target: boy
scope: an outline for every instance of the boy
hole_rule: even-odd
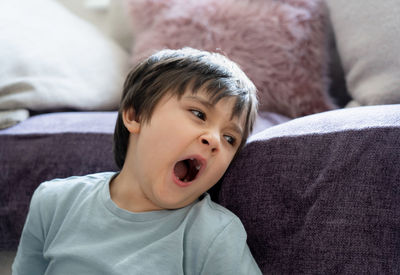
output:
[[[256,112],[256,90],[253,84],[236,65],[221,55],[186,48],[179,50],[163,50],[153,55],[139,65],[129,74],[125,83],[114,135],[114,152],[116,161],[121,171],[117,173],[104,173],[43,182],[34,193],[13,268],[13,274],[231,274],[261,274],[246,244],[246,234],[240,220],[226,209],[212,202],[206,191],[218,182],[236,154],[244,144],[252,128]]]

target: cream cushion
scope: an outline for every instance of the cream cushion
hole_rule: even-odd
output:
[[[326,0],[330,11],[330,17],[335,35],[338,49],[345,73],[348,90],[353,99],[348,106],[369,105],[400,103],[400,56],[399,52],[400,46],[400,0],[387,0],[383,1],[367,0],[360,1],[356,0]]]
[[[36,111],[43,111],[65,109],[88,110],[113,110],[118,108],[123,82],[129,68],[129,55],[123,48],[100,32],[97,28],[73,14],[60,4],[50,0],[34,0],[28,1],[14,0],[12,1],[0,1],[0,65],[0,111],[9,111],[24,109]]]

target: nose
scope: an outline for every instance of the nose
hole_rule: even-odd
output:
[[[210,133],[206,133],[208,134],[203,134],[200,138],[200,142],[204,145],[208,147],[208,151],[209,150],[214,154],[218,152],[220,144],[219,143],[219,135],[214,134]]]

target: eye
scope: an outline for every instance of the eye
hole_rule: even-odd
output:
[[[233,137],[226,135],[224,135],[224,137],[227,141],[229,143],[233,146],[234,144],[235,146],[236,141],[237,140]]]
[[[202,120],[205,121],[206,119],[206,114],[204,112],[197,110],[193,109],[189,110],[197,117]]]

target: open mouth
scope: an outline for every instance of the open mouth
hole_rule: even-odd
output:
[[[174,173],[177,179],[182,182],[187,183],[194,181],[198,175],[200,170],[202,166],[202,162],[199,160],[195,158],[189,158],[177,162],[174,167]]]

